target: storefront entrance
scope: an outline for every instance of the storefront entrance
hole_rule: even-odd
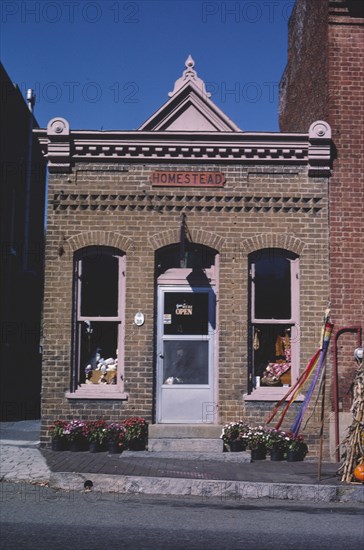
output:
[[[215,321],[216,295],[213,287],[191,286],[185,284],[176,286],[158,286],[157,346],[157,423],[204,423],[213,421],[213,416],[208,413],[213,409],[214,395],[214,365]]]

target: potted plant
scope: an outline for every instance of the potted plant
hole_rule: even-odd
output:
[[[86,421],[74,419],[66,424],[64,432],[66,436],[69,446],[70,451],[83,451],[88,450],[87,431],[87,425]]]
[[[246,443],[245,436],[249,430],[249,426],[245,423],[241,421],[235,421],[227,424],[223,427],[221,436],[220,437],[223,441],[224,447],[231,452],[237,452],[246,450]]]
[[[146,446],[147,439],[148,433],[148,424],[143,417],[131,417],[123,420],[123,425],[126,431],[126,437],[127,443],[129,450],[134,450],[136,451],[145,450]]]
[[[125,428],[122,424],[114,422],[107,425],[105,431],[107,444],[108,448],[108,452],[111,454],[120,454],[124,450],[126,439],[126,432]]]
[[[251,455],[252,461],[257,460],[262,460],[266,458],[266,448],[267,434],[266,430],[262,425],[257,427],[249,427],[249,429],[245,436],[245,440],[247,441],[247,446],[251,451]]]
[[[290,439],[286,432],[278,430],[274,428],[266,428],[266,447],[270,454],[271,460],[276,461],[280,460],[284,460],[288,447]]]
[[[296,435],[290,432],[287,435],[289,439],[288,443],[287,454],[287,461],[292,462],[299,461],[303,461],[305,457],[308,452],[308,447],[304,440],[303,434]]]
[[[106,431],[107,425],[106,421],[102,420],[98,420],[94,421],[87,421],[87,439],[89,443],[89,448],[90,452],[98,452],[103,450],[103,445],[106,441],[107,437]]]
[[[56,420],[53,424],[49,429],[49,434],[51,438],[52,451],[61,451],[66,450],[67,446],[67,438],[65,433],[65,429],[67,424],[67,422],[63,420]]]

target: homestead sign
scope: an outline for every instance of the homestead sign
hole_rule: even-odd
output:
[[[206,171],[153,171],[150,177],[150,180],[153,186],[161,186],[202,187],[223,187],[225,180],[224,174],[220,172]]]

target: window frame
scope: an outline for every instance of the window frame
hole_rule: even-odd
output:
[[[251,252],[248,257],[249,281],[248,290],[249,315],[248,322],[248,339],[249,343],[248,348],[248,392],[243,396],[246,401],[253,400],[272,401],[281,399],[287,392],[288,388],[283,386],[265,386],[255,387],[254,381],[253,338],[254,328],[260,325],[271,325],[278,326],[291,325],[294,330],[291,336],[291,388],[299,376],[300,342],[299,330],[300,310],[300,290],[299,286],[300,274],[300,259],[298,255],[286,249],[268,247]],[[255,314],[255,287],[254,280],[256,259],[259,254],[267,254],[283,254],[290,263],[290,268],[291,314],[290,318],[279,319],[269,318],[257,318]],[[300,395],[298,400],[302,398]]]
[[[73,335],[72,350],[71,381],[71,389],[65,394],[68,399],[84,398],[113,399],[127,399],[127,394],[124,393],[124,361],[125,315],[125,290],[126,256],[121,250],[108,246],[95,245],[82,248],[74,253],[73,264],[73,308],[72,331]],[[81,345],[80,328],[85,321],[93,323],[118,323],[116,349],[118,350],[117,383],[113,385],[105,384],[87,384],[81,382]],[[82,263],[85,258],[96,254],[112,256],[118,258],[118,280],[117,315],[87,316],[81,314],[82,278]]]

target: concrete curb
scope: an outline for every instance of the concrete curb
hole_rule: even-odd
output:
[[[101,494],[105,492],[114,494],[116,498],[122,498],[122,496],[143,494],[165,496],[196,496],[204,499],[215,498],[235,500],[254,499],[263,498],[279,500],[323,502],[347,502],[364,503],[364,486],[350,485],[346,486],[310,484],[271,483],[261,482],[231,481],[189,479],[179,478],[166,478],[131,476],[123,476],[89,473],[52,472],[50,476],[50,486],[56,488],[68,491],[83,491],[85,480],[91,480],[93,484],[92,492]]]

